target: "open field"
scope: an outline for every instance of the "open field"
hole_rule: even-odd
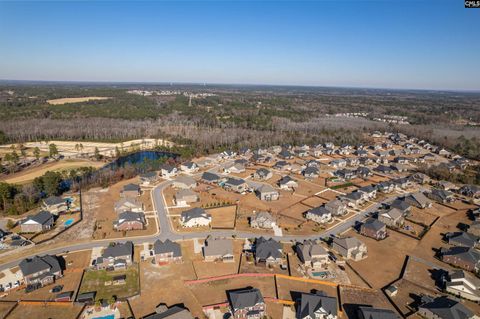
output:
[[[232,204],[231,206],[227,206],[216,208],[207,209],[206,212],[212,215],[212,220],[211,224],[212,228],[216,228],[233,229],[235,225],[235,222],[237,206]]]
[[[62,98],[47,100],[47,103],[53,105],[61,105],[71,103],[78,103],[91,101],[100,100],[106,100],[111,98],[109,97],[101,97],[92,96],[88,97],[84,97],[68,98]]]
[[[66,304],[46,304],[40,303],[34,304],[20,303],[8,317],[10,319],[39,318],[64,319],[76,319],[82,310],[84,305],[76,305],[72,303]]]
[[[79,290],[80,293],[96,291],[96,300],[107,299],[107,300],[113,296],[120,298],[128,297],[137,294],[139,291],[139,269],[137,265],[133,265],[125,270],[110,271],[102,270],[86,270]],[[115,276],[126,274],[126,284],[113,285],[112,281]]]
[[[97,161],[82,159],[67,159],[48,163],[33,167],[17,173],[0,177],[0,180],[10,183],[15,184],[23,184],[31,181],[37,177],[44,175],[48,171],[58,171],[69,170],[78,168],[83,167],[90,167],[99,168],[105,165],[105,163]]]
[[[1,301],[0,304],[0,318],[5,318],[5,316],[16,304],[16,302],[9,302]]]

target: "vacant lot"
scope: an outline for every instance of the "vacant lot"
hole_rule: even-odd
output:
[[[16,302],[9,302],[1,301],[0,304],[0,318],[5,318],[5,315],[15,306]]]
[[[33,167],[17,173],[1,177],[0,179],[6,182],[14,184],[22,184],[27,183],[31,181],[37,177],[44,175],[48,171],[58,171],[69,170],[78,168],[83,167],[92,167],[97,168],[102,167],[105,163],[96,161],[77,159],[73,160],[67,159],[69,160],[62,160],[48,163]]]
[[[74,319],[78,317],[83,308],[83,305],[67,304],[50,304],[46,305],[42,303],[34,304],[36,305],[28,304],[24,304],[22,303],[18,305],[8,317],[10,319],[39,318],[64,319]]]
[[[137,265],[132,265],[126,270],[111,271],[101,270],[86,270],[80,288],[80,293],[96,291],[96,300],[105,299],[109,299],[113,296],[119,298],[128,297],[136,294],[140,291],[138,267]],[[126,275],[126,283],[117,285],[114,285],[112,281],[114,277],[120,275]]]
[[[296,301],[300,297],[300,293],[313,293],[316,291],[322,291],[327,295],[333,297],[337,297],[337,288],[332,286],[315,283],[310,283],[282,278],[277,278],[277,282],[278,298],[280,299]]]
[[[414,249],[417,244],[416,240],[403,235],[396,232],[390,231],[389,236],[385,240],[377,241],[374,239],[359,235],[353,231],[349,231],[346,235],[351,235],[358,238],[365,243],[368,249],[368,257],[362,261],[354,262],[350,262],[351,266],[374,288],[381,288],[399,277],[402,266],[406,255],[410,253]],[[375,269],[374,273],[371,269]]]
[[[222,207],[207,209],[207,212],[212,215],[212,220],[211,224],[212,228],[231,229],[235,228],[235,222],[237,207],[237,205],[226,206]]]
[[[109,97],[97,97],[91,96],[92,97],[87,97],[67,98],[61,98],[49,100],[46,102],[52,105],[61,105],[71,103],[78,103],[91,101],[98,100],[106,100],[111,98]]]

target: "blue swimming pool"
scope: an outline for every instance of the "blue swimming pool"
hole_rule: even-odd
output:
[[[72,223],[73,225],[74,219],[72,218],[70,219],[69,219],[64,222],[64,226],[67,227],[69,227]]]
[[[113,319],[115,318],[114,314],[109,315],[100,317],[96,317],[92,319]]]
[[[312,272],[312,275],[316,277],[327,277],[328,273],[329,272],[321,271],[319,272]]]

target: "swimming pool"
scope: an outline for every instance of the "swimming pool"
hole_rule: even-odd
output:
[[[114,314],[110,314],[112,315],[106,315],[106,316],[91,318],[94,319],[115,319],[115,318]]]
[[[328,276],[328,272],[322,271],[318,272],[312,272],[312,275],[315,277],[320,277],[324,278]]]
[[[64,226],[67,227],[71,226],[72,223],[73,225],[74,220],[75,219],[71,218],[69,219],[64,222]]]

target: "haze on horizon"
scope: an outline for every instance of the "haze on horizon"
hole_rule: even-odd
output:
[[[480,21],[479,10],[465,9],[462,1],[244,1],[227,1],[106,1],[0,2],[0,79],[50,81],[218,83],[361,87],[455,90],[480,90]]]

